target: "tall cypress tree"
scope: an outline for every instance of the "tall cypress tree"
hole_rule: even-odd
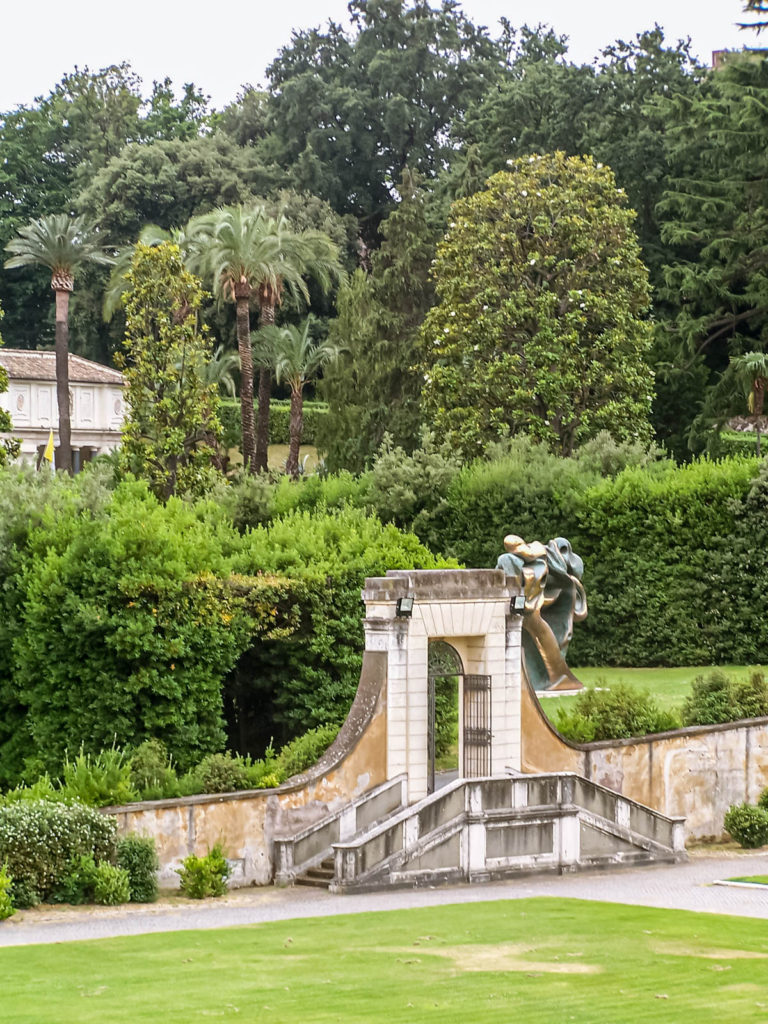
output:
[[[424,316],[435,300],[429,272],[441,228],[432,223],[437,217],[417,175],[406,168],[399,189],[401,201],[382,225],[383,246],[373,254],[371,275],[359,269],[339,295],[337,320],[331,324],[330,338],[344,353],[342,358],[326,376],[320,390],[331,406],[321,441],[330,467],[360,470],[372,458],[386,433],[409,452],[419,444],[421,378],[413,368],[418,331]]]

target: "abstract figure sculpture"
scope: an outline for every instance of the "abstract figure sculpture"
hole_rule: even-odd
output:
[[[556,689],[581,689],[582,685],[566,665],[565,657],[572,634],[574,622],[582,621],[587,615],[586,595],[582,582],[583,560],[573,552],[570,541],[559,537],[549,541],[546,546],[538,542],[527,543],[519,536],[509,535],[504,540],[505,553],[498,558],[497,566],[514,578],[522,588],[525,601],[523,616],[523,659],[526,675],[535,690]]]

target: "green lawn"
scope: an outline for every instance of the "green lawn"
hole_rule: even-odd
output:
[[[745,882],[753,884],[768,886],[768,875],[754,875],[750,876],[736,877],[728,879],[728,881],[739,882]]]
[[[144,1024],[182,1024],[216,1018],[275,1024],[302,1022],[476,1024],[487,1022],[533,1024],[604,1024],[761,1022],[768,1020],[768,922],[571,900],[539,899],[496,902],[284,922],[227,930],[172,933],[102,941],[0,949],[2,1024]]]
[[[586,685],[605,687],[622,682],[637,689],[651,691],[662,708],[672,708],[680,705],[689,691],[691,682],[699,675],[706,674],[713,670],[713,666],[691,666],[693,667],[651,668],[577,667],[572,670],[577,678]],[[553,722],[558,707],[571,709],[576,697],[542,698],[541,703],[546,714]],[[744,676],[762,666],[717,666],[729,675]]]

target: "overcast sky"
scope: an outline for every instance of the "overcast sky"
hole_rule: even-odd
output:
[[[105,4],[102,0],[36,0],[32,3],[11,0],[3,5],[2,30],[5,45],[0,70],[0,111],[31,103],[35,96],[45,94],[75,65],[93,70],[128,60],[144,81],[147,94],[153,80],[170,76],[177,86],[191,80],[211,96],[213,107],[221,108],[235,98],[241,84],[263,82],[265,68],[281,47],[289,43],[292,31],[324,24],[330,19],[346,22],[346,0],[252,0],[233,4],[196,0],[129,0],[123,5]],[[463,10],[477,24],[485,24],[494,33],[500,16],[506,16],[513,25],[547,23],[570,38],[570,59],[589,63],[603,46],[619,38],[628,39],[657,22],[664,28],[668,41],[691,36],[695,53],[709,64],[712,50],[757,45],[755,35],[735,28],[743,10],[740,0],[646,0],[637,5],[605,0],[463,0]]]

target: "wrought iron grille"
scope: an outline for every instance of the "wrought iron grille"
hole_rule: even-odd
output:
[[[491,677],[487,675],[463,675],[463,776],[469,778],[486,776],[490,774],[491,722]]]

